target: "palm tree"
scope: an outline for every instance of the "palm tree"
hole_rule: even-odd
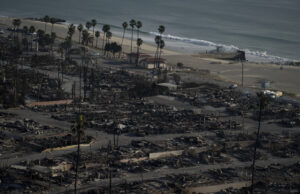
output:
[[[75,32],[75,26],[72,24],[70,24],[68,28],[68,34],[72,41],[72,37]]]
[[[100,36],[100,32],[98,31],[97,30],[95,34],[96,40],[96,49],[98,44],[98,39]]]
[[[86,27],[88,31],[89,31],[89,30],[92,26],[92,24],[89,20],[87,23],[86,21]]]
[[[28,43],[29,43],[27,38],[25,37],[26,38],[22,38],[22,45],[24,49],[25,47],[27,52],[28,48]],[[22,64],[22,70],[23,68],[23,62]]]
[[[88,31],[85,29],[82,31],[82,41],[83,45],[88,45],[89,40],[89,36],[90,36]]]
[[[165,27],[162,25],[160,25],[158,29],[158,30],[161,36],[165,31]]]
[[[23,26],[23,30],[22,33],[26,35],[25,36],[27,35],[29,30],[27,26]],[[23,38],[22,37],[22,39],[23,39]]]
[[[15,32],[16,30],[18,34],[19,27],[21,24],[21,20],[19,19],[14,19],[12,23],[15,29]],[[15,36],[15,35],[14,34],[14,36]]]
[[[30,26],[29,31],[29,32],[31,35],[31,51],[32,49],[33,43],[32,45],[33,38],[33,34],[35,31],[35,27],[34,26]]]
[[[142,22],[141,21],[137,21],[136,28],[137,26],[137,40],[139,38],[139,34],[140,30],[139,30],[142,26]]]
[[[108,31],[106,34],[107,42],[109,45],[109,40],[110,40],[112,36],[112,32]]]
[[[23,26],[23,33],[26,35],[27,34],[29,29],[28,28],[27,26]]]
[[[259,107],[258,124],[258,128],[256,136],[256,140],[254,148],[253,158],[252,171],[251,189],[251,193],[253,194],[254,186],[255,167],[256,155],[256,151],[259,144],[259,137],[261,125],[262,111],[266,106],[268,101],[268,97],[265,94],[261,93],[257,93],[257,96],[259,100]]]
[[[165,31],[165,27],[162,25],[160,25],[158,29],[160,40],[157,40],[155,41],[157,45],[157,49],[155,55],[155,59],[157,59],[156,61],[158,62],[158,58],[159,54],[160,45],[162,37],[162,35]]]
[[[132,29],[131,38],[131,54],[132,52],[132,48],[133,34],[133,30],[136,24],[136,21],[133,19],[131,19],[130,22],[129,22]]]
[[[21,20],[19,19],[14,19],[13,22],[14,27],[18,29],[21,24]]]
[[[95,34],[94,33],[94,29],[97,24],[97,21],[94,19],[92,19],[91,22],[91,24],[93,28],[93,37]],[[93,43],[92,41],[92,45],[93,47]]]
[[[127,27],[128,27],[128,23],[127,22],[123,22],[122,26],[123,28],[123,35],[122,39],[121,46],[122,47],[125,34]]]
[[[29,33],[33,34],[35,31],[35,27],[34,26],[30,26],[29,31]]]
[[[108,50],[106,49],[107,47],[110,48],[110,45],[109,40],[111,39],[112,35],[113,34],[109,31],[107,32],[106,33],[106,39],[105,50]],[[108,56],[108,52],[106,52],[107,54]]]
[[[102,49],[104,49],[105,44],[104,46],[104,40],[106,37],[106,33],[110,31],[110,25],[106,24],[102,27],[102,31],[104,32],[103,39]]]
[[[79,24],[77,28],[79,32],[79,44],[81,41],[81,34],[83,29],[83,25],[81,24]]]
[[[40,29],[37,31],[37,36],[39,37],[43,37],[45,35],[45,31],[44,31]]]
[[[137,66],[139,62],[139,58],[140,52],[139,54],[140,48],[140,47],[143,43],[143,40],[140,38],[138,38],[137,41],[137,55],[136,64]]]
[[[162,53],[162,49],[165,47],[165,43],[164,40],[161,39],[159,45],[159,49],[160,49],[157,62],[158,64],[158,68],[160,65],[160,58]]]
[[[47,24],[50,20],[50,18],[47,14],[43,19],[43,20],[45,23],[45,34],[46,32]]]
[[[51,34],[53,31],[53,27],[56,22],[56,18],[52,17],[50,19],[50,23],[52,24],[51,29]]]
[[[158,56],[159,47],[161,40],[161,36],[156,36],[155,38],[155,42],[157,46],[156,49],[155,55],[154,60],[155,58],[154,62],[155,67],[156,65],[156,64]]]
[[[24,46],[26,46],[26,50],[28,50],[28,41],[26,37],[26,35],[27,35],[29,30],[27,26],[23,26],[22,37],[22,41]],[[25,34],[25,39],[24,37]]]
[[[81,58],[82,60],[81,59],[80,74],[79,85],[80,91],[79,89],[80,103],[82,100],[81,96],[82,90],[82,74],[83,64],[85,63],[86,59],[86,52],[88,52],[88,48],[84,46],[83,45],[80,49]],[[86,40],[88,43],[88,39],[89,33],[86,29],[85,31],[84,29],[83,34],[87,34],[82,36],[84,37],[81,38],[85,38],[85,36],[87,36]],[[79,106],[79,111],[81,111],[80,107],[81,108],[80,106]],[[85,94],[85,89],[86,89],[84,86],[84,92]]]
[[[85,136],[85,130],[86,122],[84,116],[80,114],[78,120],[77,118],[77,123],[73,126],[72,127],[72,132],[77,138],[77,155],[76,159],[75,176],[74,193],[76,194],[77,190],[77,186],[78,170],[79,163],[80,157],[80,143],[81,139]]]
[[[67,31],[68,35],[66,38],[67,41],[70,45],[70,49],[72,46],[72,38],[75,32],[75,28],[76,29],[74,25],[72,24],[70,24],[68,28],[68,33]],[[68,58],[70,56],[69,53],[70,52],[65,52],[68,53]]]
[[[56,37],[57,37],[55,32],[52,32],[51,35],[51,46],[52,56],[53,54],[53,45],[55,42]]]

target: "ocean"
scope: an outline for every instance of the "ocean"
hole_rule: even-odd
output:
[[[88,20],[95,19],[100,23],[111,24],[113,34],[120,35],[122,34],[121,24],[125,21],[132,19],[139,20],[143,22],[142,32],[142,38],[149,43],[154,44],[154,37],[159,25],[163,25],[167,28],[163,36],[166,41],[166,48],[186,53],[200,53],[216,49],[217,46],[221,46],[224,50],[228,51],[240,49],[245,51],[247,59],[251,61],[268,62],[278,62],[296,60],[300,60],[300,0],[84,0],[1,0],[0,13],[1,16],[35,17],[42,17],[46,15],[52,16],[64,19],[69,23],[84,23]],[[97,27],[101,29],[101,24]]]

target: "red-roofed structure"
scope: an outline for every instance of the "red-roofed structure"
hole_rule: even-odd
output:
[[[41,106],[48,106],[61,105],[65,105],[70,104],[74,101],[70,99],[66,100],[51,101],[37,102],[30,103],[26,105],[30,107]]]
[[[153,69],[158,68],[165,69],[167,68],[166,61],[166,60],[162,58],[158,59],[155,58],[147,54],[141,53],[140,53],[137,65],[144,68],[149,69]],[[127,54],[128,62],[132,64],[136,64],[137,60],[137,53],[129,53]]]

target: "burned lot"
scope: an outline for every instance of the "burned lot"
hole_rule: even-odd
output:
[[[62,53],[58,47],[62,40],[56,42],[52,51],[45,52],[19,47],[10,40],[5,38],[0,40],[1,59],[0,81],[1,85],[0,136],[0,192],[15,192],[56,193],[73,192],[75,182],[79,193],[154,193],[162,192],[169,193],[248,193],[251,189],[251,176],[254,171],[254,192],[299,192],[299,171],[300,151],[299,120],[300,108],[299,104],[281,99],[269,98],[262,110],[260,99],[255,93],[207,82],[191,83],[180,79],[177,74],[163,70],[150,71],[128,64],[121,58],[109,58],[105,55],[96,58],[88,57],[89,49],[94,52],[93,48],[73,43],[73,48]],[[254,158],[256,163],[255,168],[251,168]],[[256,133],[259,124],[261,133]]]

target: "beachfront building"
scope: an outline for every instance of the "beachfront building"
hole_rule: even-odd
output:
[[[128,63],[132,64],[136,64],[138,56],[138,54],[136,53],[128,53],[127,56]],[[140,53],[139,56],[139,62],[143,59],[150,57],[152,56],[142,53]]]
[[[166,60],[162,58],[158,59],[155,58],[149,55],[142,53],[140,53],[139,58],[137,54],[138,53],[131,53],[127,54],[128,63],[133,64],[137,64],[137,66],[147,69],[169,69],[169,67],[166,63]],[[138,59],[138,64],[137,61],[137,57]]]
[[[152,57],[148,57],[150,58],[146,58],[142,59],[139,63],[139,66],[147,69],[167,69],[168,66],[167,65],[165,59],[159,59],[159,60]]]

